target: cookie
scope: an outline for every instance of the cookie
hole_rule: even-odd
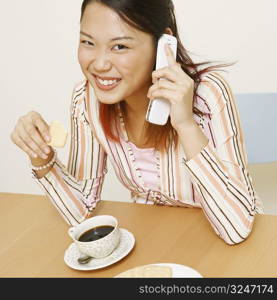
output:
[[[53,121],[50,125],[50,129],[49,127],[51,140],[48,144],[50,146],[58,148],[61,148],[65,146],[67,138],[67,133],[62,124],[58,121]]]

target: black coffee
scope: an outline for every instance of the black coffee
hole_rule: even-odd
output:
[[[85,232],[79,237],[79,241],[84,242],[88,242],[97,240],[104,237],[113,231],[114,227],[113,226],[105,225],[104,226],[100,226],[92,228]]]

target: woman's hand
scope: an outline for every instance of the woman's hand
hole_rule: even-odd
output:
[[[166,44],[166,52],[169,66],[155,71],[152,74],[153,84],[150,88],[147,95],[150,100],[154,99],[159,98],[165,99],[169,101],[171,105],[171,114],[170,112],[171,122],[172,126],[177,130],[194,122],[192,113],[193,107],[194,82],[182,69],[180,64],[176,62],[172,51],[170,47]],[[162,78],[162,80],[158,80]]]
[[[43,159],[47,159],[51,151],[50,147],[46,143],[50,141],[49,127],[43,119],[39,113],[32,111],[21,117],[20,117],[11,135],[11,140],[20,148],[26,153],[27,153],[32,160],[39,157]]]

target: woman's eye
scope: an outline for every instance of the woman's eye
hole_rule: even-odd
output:
[[[82,40],[81,42],[82,44],[90,46],[93,45],[92,43],[86,40]]]
[[[118,47],[117,51],[118,50],[127,49],[129,48],[121,44],[119,44],[114,47]]]

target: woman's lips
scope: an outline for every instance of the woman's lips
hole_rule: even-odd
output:
[[[121,80],[122,79],[108,77],[102,78],[95,75],[93,75],[94,79],[94,80],[96,84],[99,89],[104,90],[106,91],[111,90],[118,86]],[[97,78],[97,77],[101,79],[102,80],[116,80],[116,82],[110,85],[105,85],[101,84]]]

